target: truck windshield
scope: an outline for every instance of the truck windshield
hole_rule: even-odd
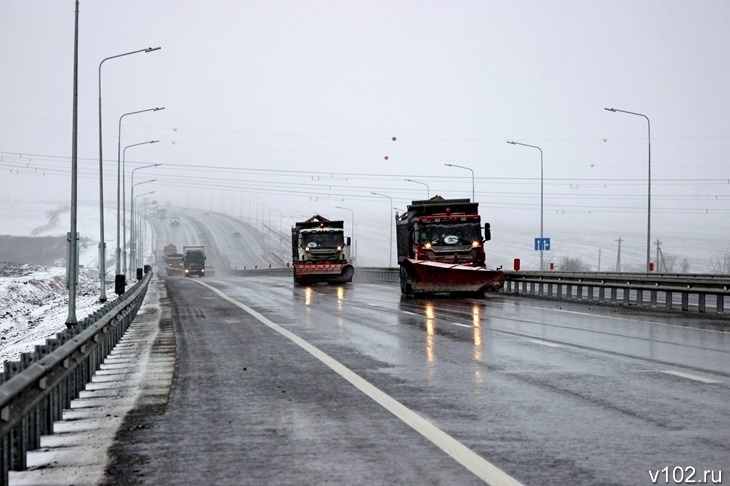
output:
[[[315,233],[303,233],[301,239],[301,246],[305,248],[335,248],[339,246],[344,246],[344,237],[342,232],[319,232]]]
[[[191,252],[187,254],[186,258],[186,262],[189,263],[199,263],[204,261],[205,259],[202,253],[200,252]]]
[[[448,245],[469,245],[476,241],[481,242],[481,226],[477,223],[457,223],[453,224],[420,224],[418,237],[421,244],[429,242],[433,245],[439,246]]]

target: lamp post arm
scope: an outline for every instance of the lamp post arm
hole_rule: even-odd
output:
[[[623,113],[642,117],[647,120],[648,134],[648,186],[647,190],[648,194],[647,207],[647,235],[646,268],[647,274],[650,270],[651,248],[651,125],[649,117],[645,114],[612,108],[604,108],[606,111]]]

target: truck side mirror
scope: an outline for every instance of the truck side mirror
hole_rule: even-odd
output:
[[[346,237],[346,246],[351,246],[351,237]]]
[[[491,239],[491,228],[490,223],[485,223],[484,230],[484,241],[490,241]]]

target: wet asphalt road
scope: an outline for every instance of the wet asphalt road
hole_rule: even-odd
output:
[[[112,450],[111,483],[120,484],[480,484],[479,477],[292,340],[199,283],[210,285],[326,354],[493,465],[524,484],[652,484],[650,473],[668,467],[695,468],[697,481],[704,470],[730,472],[730,340],[721,323],[577,305],[495,295],[480,299],[401,299],[397,286],[373,284],[294,287],[289,278],[221,278],[167,280],[177,344],[177,363],[169,400],[165,407],[131,413]]]

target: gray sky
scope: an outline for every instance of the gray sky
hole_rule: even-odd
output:
[[[605,106],[646,114],[651,120],[653,217],[658,234],[676,235],[688,227],[730,235],[730,96],[730,1],[377,1],[365,2],[307,1],[126,1],[80,2],[79,156],[81,200],[98,202],[98,69],[102,58],[158,45],[162,50],[109,60],[101,68],[106,200],[111,205],[116,197],[116,168],[119,118],[125,113],[164,106],[166,110],[126,116],[122,123],[121,148],[154,139],[161,143],[130,148],[126,153],[127,169],[158,162],[162,167],[136,172],[135,182],[157,177],[156,196],[161,201],[252,215],[255,210],[289,226],[292,220],[315,213],[348,219],[351,214],[335,206],[354,209],[360,233],[368,224],[386,224],[388,200],[370,192],[391,195],[397,209],[426,195],[426,186],[402,180],[407,177],[429,185],[431,195],[471,198],[471,172],[443,164],[458,164],[474,170],[476,194],[486,221],[539,227],[540,152],[504,143],[510,139],[543,148],[546,237],[554,227],[632,227],[638,231],[646,227],[647,123],[642,117],[604,111]],[[70,189],[74,1],[70,0],[5,0],[0,6],[0,202],[24,200],[68,201]]]

